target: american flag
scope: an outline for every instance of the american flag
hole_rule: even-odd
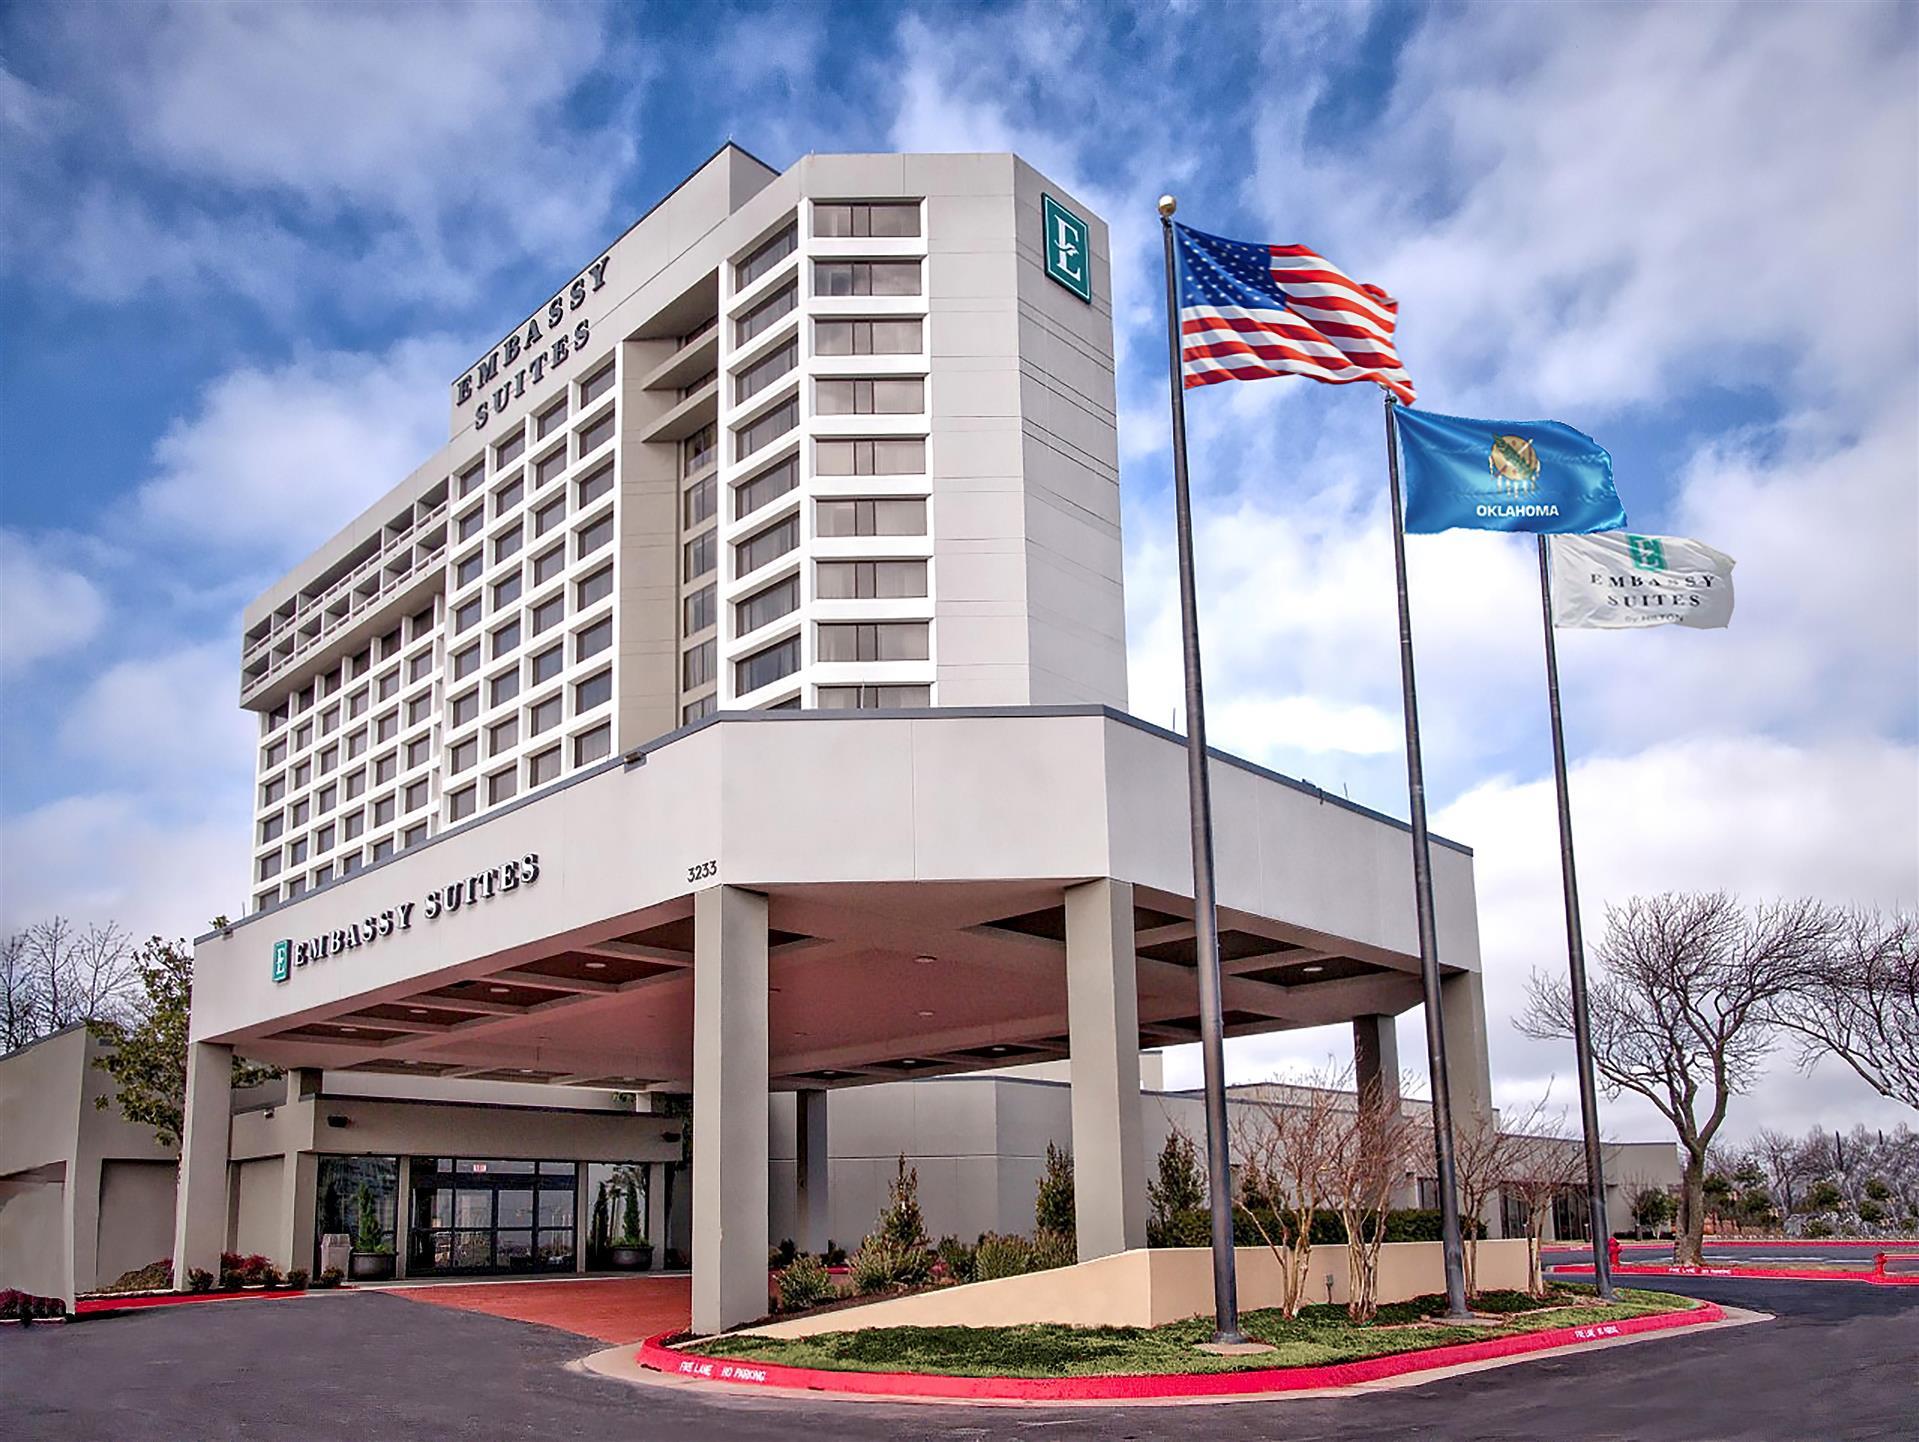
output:
[[[1269,245],[1224,239],[1176,224],[1183,385],[1188,388],[1229,380],[1249,380],[1292,373],[1335,384],[1374,380],[1410,405],[1415,391],[1393,348],[1397,303],[1378,287],[1357,282],[1315,252],[1301,245]]]

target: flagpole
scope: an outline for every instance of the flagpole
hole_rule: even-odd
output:
[[[1550,713],[1569,964],[1571,1006],[1587,1171],[1589,1219],[1597,1289],[1600,1298],[1610,1300],[1614,1292],[1607,1242],[1610,1236],[1606,1215],[1603,1169],[1590,1025],[1582,923],[1579,909],[1552,606],[1548,536],[1539,534],[1537,543],[1549,706]]]
[[[1212,826],[1195,581],[1173,222],[1177,199],[1167,194],[1159,199],[1165,258],[1178,568],[1182,625],[1194,910],[1210,1211],[1216,1343],[1237,1344],[1244,1340],[1239,1329],[1225,1087],[1223,1069],[1223,1031]]]
[[[1384,402],[1395,563],[1417,926],[1434,1122],[1436,1168],[1441,1216],[1442,1250],[1449,1319],[1469,1319],[1465,1296],[1462,1230],[1458,1204],[1451,1100],[1442,1014],[1424,782],[1420,741],[1405,552],[1405,538],[1394,395],[1387,390]]]

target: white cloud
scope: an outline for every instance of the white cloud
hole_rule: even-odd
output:
[[[406,477],[445,441],[445,384],[469,356],[471,347],[441,337],[402,342],[383,354],[335,352],[304,356],[276,369],[243,368],[221,376],[205,389],[196,415],[173,423],[154,447],[155,474],[137,492],[139,516],[170,531],[215,544],[260,546],[269,554],[302,554]]]
[[[220,641],[188,647],[167,654],[126,658],[107,668],[69,705],[58,736],[62,747],[104,773],[144,778],[159,791],[177,790],[182,796],[202,796],[212,791],[243,795],[249,780],[250,743],[258,731],[252,716],[238,707],[238,648],[229,635]]]
[[[68,652],[93,638],[107,615],[105,601],[96,586],[83,575],[43,556],[22,533],[0,530],[0,672],[15,672],[44,657]]]

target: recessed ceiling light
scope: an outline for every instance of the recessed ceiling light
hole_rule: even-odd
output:
[[[408,1008],[410,1014],[417,1016],[424,1016],[429,1014],[427,1008],[413,1007]]]
[[[1007,1048],[1002,1045],[995,1045],[989,1048],[990,1052],[997,1054],[1006,1052]]]
[[[1316,974],[1324,971],[1325,967],[1320,964],[1310,964],[1302,967],[1302,974]]]
[[[916,1059],[905,1059],[901,1064],[906,1067],[913,1067],[919,1064]]]
[[[531,1068],[523,1067],[518,1069],[521,1074],[533,1074],[533,1069]]]
[[[351,1034],[357,1032],[357,1028],[352,1026],[340,1026],[339,1031],[344,1034]]]
[[[605,970],[608,964],[602,960],[589,960],[585,962],[585,968],[591,970]]]
[[[930,965],[938,961],[936,956],[925,954],[921,954],[914,958],[916,964],[923,965]]]
[[[918,1017],[925,1019],[933,1017],[935,1013],[931,1010],[925,1009],[921,1009],[917,1011]]]
[[[505,995],[509,994],[509,989],[504,986],[490,986],[489,991],[495,995]]]

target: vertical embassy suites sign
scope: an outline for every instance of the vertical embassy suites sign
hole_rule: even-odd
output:
[[[474,430],[484,429],[490,419],[562,370],[568,360],[585,349],[590,339],[590,320],[581,316],[567,329],[572,315],[587,303],[588,296],[603,289],[611,257],[610,251],[592,264],[522,326],[517,328],[452,385],[455,420],[471,405]]]
[[[1049,277],[1084,301],[1091,303],[1092,295],[1090,276],[1090,232],[1086,222],[1048,195],[1043,195],[1045,273]]]

